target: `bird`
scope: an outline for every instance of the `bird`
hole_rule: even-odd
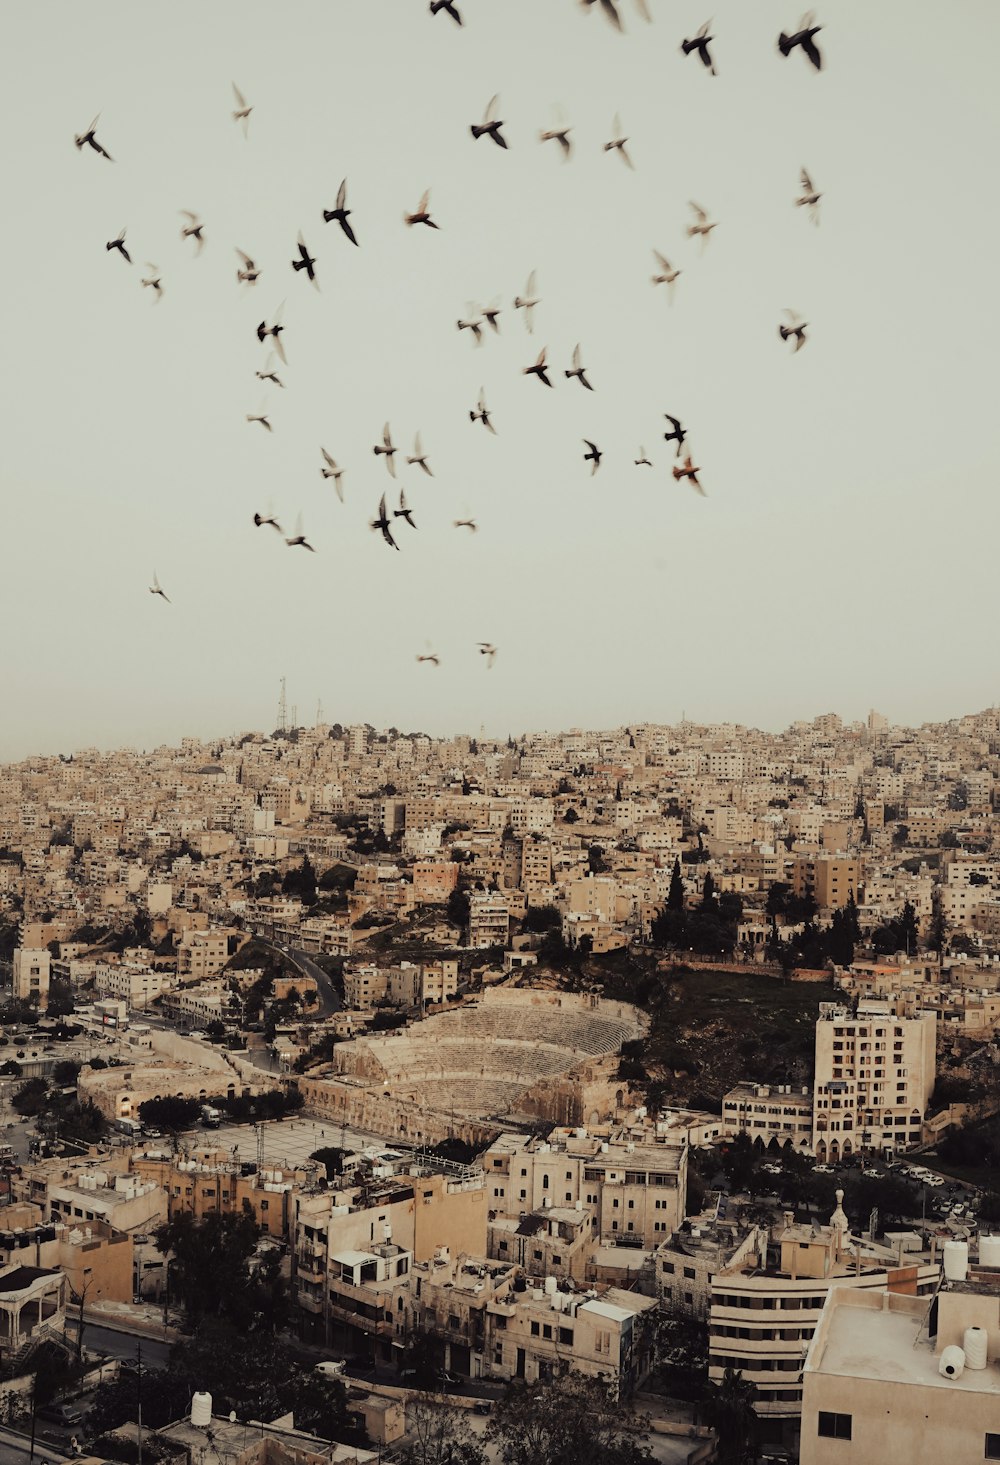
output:
[[[126,229],[123,227],[116,239],[106,242],[106,251],[117,250],[127,263],[131,264],[132,261],[124,242],[126,233]]]
[[[468,529],[473,533],[477,532],[478,527],[476,521],[472,519],[461,519],[453,522],[453,527],[464,527]]]
[[[104,147],[97,141],[95,131],[101,114],[97,114],[85,132],[74,137],[75,147],[81,151],[84,145],[88,145],[97,153],[110,161],[115,161]]]
[[[554,140],[558,142],[562,151],[562,162],[568,161],[572,152],[572,145],[569,135],[572,129],[570,125],[565,122],[561,109],[556,108],[557,120],[555,127],[540,131],[539,137],[542,142]]]
[[[698,53],[703,64],[713,76],[717,74],[708,48],[714,38],[709,33],[711,22],[709,21],[702,25],[691,40],[684,40],[681,44],[681,50],[686,56],[693,51]]]
[[[416,658],[417,664],[422,664],[429,663],[438,668],[441,662],[437,653],[429,652],[426,654],[418,654]]]
[[[369,523],[372,529],[380,531],[385,542],[392,547],[398,550],[399,548],[394,539],[391,532],[391,522],[387,514],[385,493],[381,497],[378,512],[378,517]]]
[[[814,225],[819,225],[819,212],[818,205],[822,195],[815,187],[807,170],[803,167],[800,171],[800,180],[801,192],[795,201],[796,207],[806,207]]]
[[[357,247],[358,242],[348,218],[352,211],[346,207],[346,178],[340,184],[334,209],[323,211],[323,218],[326,223],[336,220],[347,238]]]
[[[247,138],[249,119],[253,107],[247,103],[241,92],[235,83],[231,83],[232,88],[237,105],[237,109],[232,112],[233,120],[240,122],[242,127],[244,137]]]
[[[156,571],[154,569],[153,583],[149,588],[150,593],[159,596],[169,603],[171,603],[169,598],[160,585]]]
[[[144,288],[148,287],[154,289],[155,293],[155,298],[157,302],[162,298],[163,290],[157,266],[149,262],[146,262],[146,269],[151,272],[150,276],[141,280],[141,286]]]
[[[494,95],[490,100],[485,110],[481,125],[471,125],[470,130],[473,138],[477,140],[484,135],[490,136],[496,145],[506,150],[509,146],[500,131],[504,124],[502,120],[497,120],[495,114],[499,99],[499,95]]]
[[[679,419],[667,413],[663,413],[664,418],[672,425],[672,432],[662,434],[665,441],[677,441],[676,456],[680,458],[682,445],[687,434]]]
[[[484,308],[482,312],[483,318],[495,333],[499,334],[500,329],[498,323],[498,317],[501,312],[499,304],[499,299],[497,297],[492,304]]]
[[[546,358],[547,346],[543,348],[533,365],[522,369],[522,374],[529,374],[534,375],[543,383],[548,387],[552,387],[552,383],[547,376],[547,369]]]
[[[795,343],[791,354],[797,353],[805,343],[807,323],[794,311],[787,309],[783,313],[787,317],[788,325],[780,324],[778,329],[781,340],[786,341],[790,338],[794,338]]]
[[[707,212],[698,204],[691,200],[689,206],[695,213],[695,222],[687,226],[687,237],[701,236],[703,246],[707,241],[710,231],[718,226],[716,222],[709,222]]]
[[[630,169],[634,170],[634,164],[626,149],[627,137],[622,134],[622,128],[619,114],[615,113],[612,124],[612,138],[603,145],[604,152],[617,151],[623,160]]]
[[[582,386],[590,391],[594,389],[585,376],[586,368],[581,365],[581,350],[578,343],[573,349],[571,369],[565,370],[564,375],[566,379],[577,378]]]
[[[644,447],[640,445],[639,452],[640,456],[635,460],[634,459],[635,466],[653,466],[651,460],[646,456]]]
[[[404,519],[412,528],[417,529],[412,517],[412,511],[408,506],[405,497],[405,490],[401,488],[400,493],[400,505],[399,509],[393,511],[393,518],[400,517]]]
[[[541,302],[536,295],[536,271],[532,270],[526,282],[524,298],[516,295],[513,303],[514,309],[523,309],[525,313],[524,317],[527,330],[533,332],[532,315],[533,308]]]
[[[616,30],[622,33],[624,29],[618,9],[619,0],[599,0],[602,12]],[[646,0],[636,0],[637,9],[642,17],[648,21],[653,20]],[[597,0],[580,0],[584,9],[589,9]]]
[[[798,31],[790,35],[780,32],[778,40],[778,47],[782,55],[787,57],[795,47],[800,47],[815,69],[822,69],[822,56],[813,38],[822,27],[814,24],[816,14],[810,10],[800,19]]]
[[[281,380],[274,369],[274,357],[272,353],[268,358],[263,372],[258,370],[254,373],[258,379],[263,382],[267,381],[272,383],[283,389],[285,384]]]
[[[287,360],[283,344],[280,338],[285,328],[281,323],[284,301],[275,312],[273,323],[269,327],[263,319],[256,328],[257,339],[262,343],[269,336],[273,339],[274,348],[282,362],[287,365]]]
[[[481,318],[476,318],[476,307],[470,303],[467,307],[466,313],[469,319],[458,319],[456,323],[458,331],[467,330],[471,331],[476,345],[480,345],[482,341],[482,323]]]
[[[404,213],[404,222],[409,226],[416,224],[423,224],[434,229],[440,228],[432,219],[428,211],[428,205],[430,194],[429,188],[423,194],[415,212],[411,214]]]
[[[253,518],[254,523],[256,527],[261,527],[265,525],[269,525],[276,530],[279,534],[283,534],[282,527],[273,515],[270,510],[265,515],[255,512]]]
[[[654,274],[651,281],[655,286],[665,282],[668,288],[668,301],[672,301],[675,281],[682,271],[672,266],[671,262],[661,253],[654,249],[653,253],[660,270],[660,274]]]
[[[478,643],[478,648],[481,655],[486,657],[488,668],[492,668],[497,653],[497,649],[495,645],[491,643]]]
[[[485,400],[484,390],[481,388],[476,410],[469,410],[469,417],[472,422],[481,421],[484,427],[495,435],[496,430],[492,423],[489,410],[487,407]]]
[[[375,456],[385,456],[387,469],[391,477],[395,477],[394,455],[396,450],[391,441],[390,426],[386,421],[383,430],[383,445],[374,445],[373,452]]]
[[[297,238],[297,247],[299,258],[292,261],[291,266],[295,272],[305,270],[307,277],[314,287],[319,290],[319,283],[316,277],[315,267],[316,261],[309,253],[301,231],[299,231]]]
[[[260,272],[252,258],[237,247],[236,252],[241,260],[243,267],[237,270],[236,277],[238,283],[254,284],[257,280]]]
[[[269,432],[273,432],[273,428],[266,414],[263,404],[258,414],[246,414],[247,423],[258,422]]]
[[[187,210],[180,210],[181,215],[189,220],[189,224],[181,229],[181,238],[194,238],[196,245],[196,255],[200,255],[204,247],[205,241],[203,233],[203,225],[199,220],[197,215]]]
[[[448,14],[458,26],[462,26],[463,22],[460,14],[453,0],[430,0],[430,12],[433,16],[442,11]]]
[[[300,546],[312,552],[316,552],[314,548],[308,541],[304,533],[302,516],[300,513],[297,517],[294,535],[285,539],[285,543],[290,547]]]
[[[344,502],[341,481],[343,471],[329,453],[321,446],[321,452],[326,466],[321,469],[321,474],[324,479],[333,478],[336,492],[340,501]]]
[[[417,431],[414,441],[414,456],[406,456],[406,463],[411,466],[416,465],[420,465],[427,476],[434,476],[428,465],[427,460],[422,448],[421,435]]]
[[[583,461],[592,461],[591,477],[595,474],[599,467],[603,454],[596,444],[589,440],[583,438],[583,440],[589,451],[583,455]]]
[[[697,476],[701,469],[693,465],[692,457],[688,454],[682,467],[673,466],[672,473],[675,481],[679,481],[686,477],[697,491],[704,496],[704,491]]]

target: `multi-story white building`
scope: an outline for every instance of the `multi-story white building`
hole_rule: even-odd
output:
[[[13,996],[23,1001],[36,1002],[42,1008],[46,1007],[50,982],[51,960],[50,952],[44,948],[39,949],[19,947],[13,953]]]
[[[773,1142],[783,1148],[789,1146],[801,1152],[811,1152],[813,1133],[813,1091],[805,1086],[777,1085],[759,1085],[741,1082],[725,1094],[723,1101],[723,1134],[732,1137],[744,1132],[753,1141],[767,1147]]]

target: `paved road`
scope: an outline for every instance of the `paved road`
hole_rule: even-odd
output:
[[[87,1349],[112,1357],[137,1361],[137,1347],[141,1344],[143,1365],[153,1368],[165,1368],[169,1360],[170,1344],[144,1334],[132,1333],[123,1328],[113,1327],[84,1321],[84,1344]],[[67,1321],[67,1328],[72,1327],[75,1336],[75,1318],[69,1317]]]
[[[327,1017],[340,1010],[343,1005],[341,997],[329,975],[304,952],[294,948],[285,948],[285,955],[306,975],[311,977],[316,981],[319,992],[320,1017]]]
[[[25,1434],[0,1426],[0,1458],[4,1465],[27,1465],[31,1458],[30,1447],[30,1434]],[[43,1421],[39,1421],[37,1425],[33,1461],[35,1465],[68,1458],[63,1448],[44,1438],[45,1426]]]

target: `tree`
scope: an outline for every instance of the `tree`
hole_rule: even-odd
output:
[[[603,849],[600,845],[594,844],[589,847],[588,854],[588,863],[591,874],[597,875],[605,872],[608,867],[604,855]]]
[[[449,895],[446,908],[449,922],[463,931],[467,926],[469,921],[470,902],[467,892],[456,886]]]
[[[524,931],[538,933],[560,928],[562,919],[559,910],[552,905],[528,906],[522,926]]]
[[[139,1118],[144,1124],[167,1131],[176,1132],[190,1128],[196,1121],[199,1113],[200,1105],[196,1099],[167,1096],[143,1101],[139,1107]]]
[[[319,1149],[310,1155],[310,1159],[315,1161],[324,1166],[327,1180],[331,1181],[343,1173],[343,1163],[345,1151],[337,1147],[327,1146]]]
[[[198,1222],[190,1213],[179,1213],[154,1233],[159,1251],[172,1255],[171,1288],[190,1320],[197,1325],[205,1316],[223,1320],[244,1333],[273,1331],[284,1323],[288,1311],[284,1283],[279,1273],[280,1257],[259,1258],[255,1255],[260,1229],[248,1204],[239,1214],[211,1213]]]
[[[719,1465],[750,1465],[756,1458],[755,1436],[756,1420],[753,1403],[757,1393],[756,1386],[744,1378],[741,1372],[727,1368],[720,1383],[716,1385],[710,1384],[710,1393],[703,1407],[706,1420],[716,1431],[718,1441],[716,1459]]]
[[[714,880],[710,870],[705,873],[703,885],[701,902],[699,908],[702,913],[712,914],[717,911],[717,904]]]
[[[580,817],[578,812],[572,805],[565,810],[563,817],[563,822],[567,824],[572,824],[578,822]]]
[[[667,909],[673,911],[683,911],[685,903],[685,892],[679,857],[675,857],[667,899]]]
[[[903,910],[897,924],[899,935],[899,948],[910,954],[915,954],[918,946],[918,927],[916,913],[913,903],[908,900],[904,904]]]
[[[11,1103],[16,1112],[26,1117],[33,1117],[38,1115],[44,1107],[48,1094],[48,1082],[44,1078],[36,1077],[27,1080],[14,1094]]]
[[[398,1456],[404,1465],[486,1465],[486,1453],[473,1434],[465,1412],[448,1406],[443,1399],[429,1394],[423,1394],[408,1402],[406,1416],[409,1442]]]
[[[514,1381],[494,1406],[486,1438],[498,1445],[502,1465],[581,1465],[585,1462],[600,1461],[602,1465],[635,1465],[653,1459],[648,1449],[625,1435],[627,1418],[605,1381],[571,1374],[530,1385]]]

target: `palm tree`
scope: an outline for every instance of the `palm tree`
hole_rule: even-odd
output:
[[[717,1458],[718,1465],[752,1465],[757,1453],[754,1440],[756,1420],[753,1402],[757,1394],[756,1386],[744,1378],[741,1372],[727,1368],[719,1385],[709,1385],[710,1393],[704,1405],[704,1419],[716,1431],[718,1443]]]

